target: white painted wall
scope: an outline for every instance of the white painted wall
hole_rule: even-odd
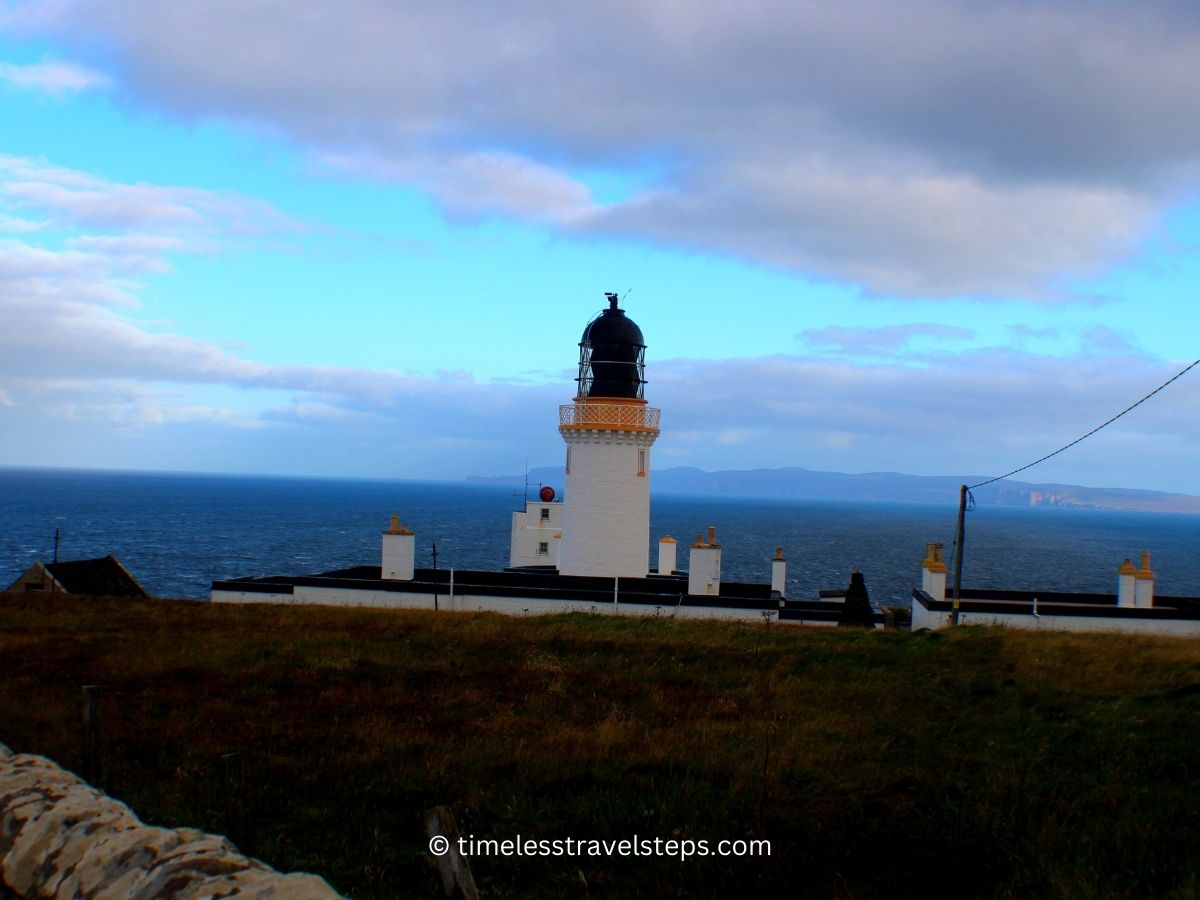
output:
[[[411,581],[414,573],[415,543],[415,535],[406,530],[400,531],[386,531],[382,533],[381,571],[383,579],[394,580]]]
[[[1059,616],[1043,614],[1037,617],[1024,613],[997,614],[993,613],[975,613],[960,605],[960,624],[1000,626],[1025,629],[1082,632],[1114,632],[1200,637],[1200,620],[1160,620],[1081,616]],[[913,604],[912,630],[937,629],[950,626],[950,612],[931,611],[915,600]]]
[[[561,541],[554,537],[564,529],[562,502],[527,501],[525,510],[513,512],[510,539],[510,555],[509,566],[558,566]],[[541,544],[546,544],[546,553],[540,553]],[[547,512],[547,518],[542,517],[543,510]]]
[[[1135,582],[1136,584],[1135,572],[1131,566],[1127,572],[1119,570],[1118,575],[1118,605],[1122,607],[1133,607],[1137,605],[1136,603]]]
[[[1154,579],[1152,575],[1146,577],[1139,571],[1135,577],[1135,606],[1141,608],[1148,608],[1153,606],[1154,590]]]
[[[658,555],[657,572],[661,575],[670,575],[674,573],[677,562],[677,542],[668,536],[658,541]]]
[[[934,599],[940,601],[945,600],[946,594],[947,573],[943,570],[931,569],[922,567],[922,589]]]
[[[725,607],[700,607],[666,604],[661,606],[625,603],[498,597],[467,593],[450,596],[448,592],[438,594],[438,609],[442,611],[463,612],[488,611],[511,615],[541,615],[575,612],[644,617],[671,616],[689,619],[736,620],[762,622],[762,611],[757,609],[744,610]],[[433,593],[409,591],[401,592],[357,589],[297,586],[293,595],[214,590],[211,595],[212,601],[218,603],[259,603],[370,607],[377,608],[434,609]]]
[[[772,560],[771,586],[771,590],[777,592],[782,596],[786,597],[786,570],[787,566],[786,561],[780,554]]]
[[[649,513],[650,449],[658,433],[624,431],[570,430],[562,433],[571,450],[571,466],[565,481],[564,519],[559,568],[563,574],[614,577],[645,577],[649,572]],[[645,451],[645,474],[639,475],[639,450]]]
[[[688,589],[689,595],[715,595],[720,592],[721,574],[721,546],[713,544],[692,545],[690,552]]]
[[[285,605],[294,604],[294,598],[292,594],[232,591],[213,589],[210,594],[211,602],[226,603],[263,603]]]

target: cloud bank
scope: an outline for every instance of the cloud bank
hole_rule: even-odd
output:
[[[462,473],[503,474],[561,458],[556,405],[571,400],[571,381],[480,381],[460,372],[426,375],[348,367],[266,364],[214,341],[197,339],[139,320],[139,276],[168,269],[179,254],[227,252],[246,240],[292,233],[299,225],[261,202],[231,194],[168,186],[119,184],[30,159],[0,158],[0,212],[29,226],[0,241],[0,333],[6,334],[6,352],[0,355],[0,410],[9,462],[70,464],[83,441],[94,464],[157,468],[225,468],[273,472],[352,471],[372,475],[461,477]],[[656,451],[659,465],[689,464],[707,468],[789,465],[851,471],[891,468],[919,473],[994,473],[1022,464],[1076,436],[1131,400],[1131,384],[1149,389],[1166,378],[1174,364],[1149,359],[1103,327],[1085,330],[1079,354],[1057,358],[1009,348],[955,353],[954,341],[972,337],[970,330],[918,322],[870,328],[822,328],[802,332],[805,352],[754,359],[650,359],[650,401],[664,410],[664,432]],[[1096,442],[1087,466],[1109,484],[1154,485],[1155,472],[1170,473],[1171,489],[1200,491],[1200,483],[1179,480],[1200,434],[1198,419],[1177,412],[1200,407],[1200,380],[1173,385],[1170,404],[1149,404]],[[577,336],[562,336],[565,358]]]
[[[214,0],[202,4],[37,0],[10,8],[5,25],[66,40],[83,56],[107,59],[125,97],[180,118],[236,120],[289,134],[336,168],[398,180],[427,190],[451,215],[504,215],[540,222],[577,236],[601,235],[705,250],[857,285],[881,295],[1017,297],[1056,301],[1076,299],[1072,286],[1130,257],[1165,210],[1196,192],[1200,177],[1200,20],[1192,5],[1166,0],[1132,4],[1062,0],[981,4],[967,0],[768,1],[749,9],[739,3],[517,2],[492,7],[456,0],[433,5],[361,0],[297,11],[283,0]],[[604,203],[594,200],[585,172],[599,170],[628,183],[631,195]]]

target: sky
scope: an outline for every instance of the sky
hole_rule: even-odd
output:
[[[647,400],[663,412],[654,465],[726,469],[777,467],[993,477],[1032,461],[1089,431],[1200,357],[1200,8],[1187,0],[998,2],[963,0],[513,3],[241,0],[0,0],[0,464],[432,479],[511,474],[563,461],[557,405],[572,401],[580,332],[613,290],[647,337]],[[1200,367],[1100,434],[1022,475],[1026,480],[1200,493]]]

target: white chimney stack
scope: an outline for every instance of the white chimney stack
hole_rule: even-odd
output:
[[[390,530],[384,531],[382,535],[381,577],[386,580],[412,581],[414,574],[415,544],[415,534],[405,525],[400,525],[398,515],[393,515]]]
[[[781,597],[786,596],[786,560],[785,560],[782,547],[776,547],[775,554],[772,563],[771,588],[772,592],[777,592]]]
[[[1117,601],[1119,607],[1134,607],[1136,603],[1136,570],[1130,559],[1126,558],[1118,570],[1118,578]]]
[[[669,535],[665,535],[658,543],[658,559],[657,574],[662,575],[671,575],[675,571],[677,560],[677,541]]]
[[[922,563],[922,590],[935,601],[944,601],[946,596],[947,568],[943,558],[943,543],[927,543],[926,556]]]
[[[688,591],[689,595],[701,595],[714,596],[720,593],[721,545],[715,542],[715,528],[710,526],[707,542],[701,534],[692,546],[690,556]]]
[[[1135,575],[1135,605],[1140,608],[1149,608],[1153,606],[1154,596],[1154,574],[1149,567],[1150,553],[1144,550],[1141,555],[1141,561],[1140,566]]]

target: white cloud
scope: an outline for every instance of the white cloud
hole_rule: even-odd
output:
[[[0,285],[5,289],[0,298],[0,309],[34,305],[69,296],[77,302],[98,303],[113,306],[133,306],[138,302],[130,283],[121,276],[127,274],[117,262],[102,255],[75,250],[51,250],[8,239],[0,239]],[[14,320],[11,326],[20,328],[20,320]]]
[[[0,213],[0,233],[32,233],[44,230],[48,227],[48,222],[27,219],[8,215]]]
[[[171,270],[171,256],[185,253],[210,253],[247,246],[265,237],[292,236],[304,231],[306,226],[262,201],[233,193],[186,187],[112,182],[85,172],[59,167],[39,160],[0,154],[0,283],[6,291],[0,299],[0,316],[6,307],[12,327],[19,327],[11,311],[57,300],[70,304],[137,305],[136,276]],[[12,215],[18,211],[35,215],[36,220]]]
[[[968,329],[936,323],[914,323],[869,327],[827,327],[805,330],[797,336],[810,346],[847,354],[890,355],[916,341],[925,338],[932,338],[944,341],[967,341],[974,337],[974,332]]]
[[[263,201],[230,192],[186,187],[112,182],[78,170],[66,169],[32,159],[0,154],[0,203],[15,210],[32,210],[42,216],[41,227],[66,227],[154,233],[164,235],[210,238],[218,234],[233,238],[273,234],[293,234],[303,231],[306,226]]]
[[[905,296],[1018,295],[1039,284],[1036,296],[1060,300],[1068,280],[1097,274],[1104,263],[1132,253],[1151,216],[1149,201],[1127,191],[1068,185],[988,185],[962,175],[868,175],[837,164],[806,164],[698,174],[686,185],[668,192],[653,192],[603,211],[587,227],[610,233],[639,233],[737,253],[745,258],[861,284],[872,292]],[[706,186],[724,181],[720,191]]]
[[[1119,356],[1082,353],[1065,358],[995,348],[960,354],[942,351],[923,354],[917,363],[842,361],[800,355],[723,361],[674,359],[654,366],[652,403],[663,408],[664,431],[657,451],[678,449],[676,430],[688,433],[688,452],[671,456],[707,468],[791,465],[840,471],[898,470],[926,474],[999,474],[1054,450],[1095,427],[1182,368],[1180,363],[1158,361],[1131,350]],[[1088,472],[1112,471],[1113,484],[1200,492],[1189,443],[1200,439],[1200,420],[1183,412],[1200,407],[1200,379],[1184,379],[1057,462],[1062,480],[1087,483]],[[763,435],[729,455],[723,453],[721,437],[733,430]],[[1113,453],[1114,442],[1142,434],[1155,436],[1136,452]]]
[[[9,63],[0,63],[0,81],[19,88],[34,90],[55,95],[108,86],[110,80],[102,73],[86,67],[58,61],[44,61],[39,63],[21,65]]]
[[[694,465],[707,469],[794,465],[836,471],[907,471],[922,474],[994,475],[1029,461],[1079,436],[1167,377],[1168,366],[1131,353],[1118,361],[1084,356],[1063,359],[1011,352],[991,351],[967,355],[933,354],[921,367],[889,363],[863,366],[801,356],[753,360],[676,360],[655,364],[652,403],[663,408],[663,434],[654,450],[660,465]],[[207,442],[241,445],[247,462],[278,441],[297,447],[322,446],[363,457],[363,473],[405,472],[411,476],[518,470],[522,459],[553,462],[562,456],[554,412],[567,393],[563,385],[528,387],[410,376],[384,371],[267,366],[240,358],[209,364],[218,354],[193,346],[168,366],[159,352],[178,347],[177,340],[129,331],[103,336],[112,352],[124,337],[127,365],[115,368],[84,354],[77,359],[78,335],[66,334],[56,370],[0,375],[10,402],[6,417],[33,410],[75,422],[140,428],[151,448],[175,425],[203,426]],[[1191,462],[1200,427],[1178,411],[1200,405],[1200,384],[1184,381],[1041,472],[1041,478],[1200,492]],[[169,384],[230,386],[263,395],[257,411],[239,412],[162,393]],[[232,435],[258,425],[267,443],[253,448]],[[319,454],[304,450],[288,466],[319,466]],[[282,390],[293,398],[281,405],[272,399]],[[696,392],[697,372],[704,372],[705,391]]]
[[[465,216],[501,214],[528,220],[566,224],[581,221],[595,209],[590,189],[562,171],[526,158],[510,154],[474,153],[402,160],[369,159],[347,154],[326,154],[321,161],[327,166],[345,173],[393,182],[415,184],[435,197],[449,214]]]

